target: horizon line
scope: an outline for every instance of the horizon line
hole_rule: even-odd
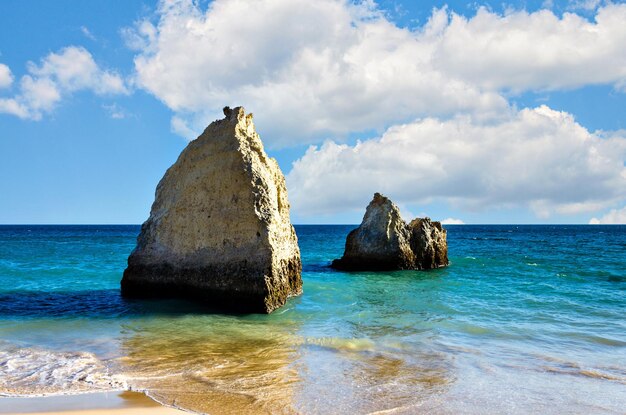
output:
[[[446,226],[506,226],[625,226],[626,224],[600,224],[578,223],[465,223],[461,224],[442,224]],[[0,223],[0,226],[141,226],[143,223]],[[361,223],[293,223],[294,226],[359,226]]]

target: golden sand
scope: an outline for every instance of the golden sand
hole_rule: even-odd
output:
[[[16,415],[58,415],[62,414],[81,415],[103,415],[107,414],[120,415],[126,414],[131,415],[178,415],[187,413],[179,410],[162,406],[142,393],[132,392],[108,392],[104,393],[91,393],[87,394],[40,397],[8,397],[0,398],[0,414],[5,415],[11,414]]]

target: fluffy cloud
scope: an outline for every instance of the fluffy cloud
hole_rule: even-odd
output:
[[[506,100],[496,92],[482,91],[475,86],[441,73],[432,66],[433,44],[428,24],[419,34],[400,28],[388,21],[370,4],[331,0],[264,0],[252,3],[238,0],[215,0],[204,12],[190,1],[162,1],[159,10],[160,21],[155,25],[142,21],[135,31],[124,31],[130,46],[141,50],[135,60],[138,84],[152,93],[177,113],[175,122],[177,131],[200,130],[210,121],[216,118],[225,104],[244,104],[256,113],[259,126],[269,144],[283,144],[358,131],[383,128],[395,122],[409,121],[419,114],[447,116],[460,111],[486,117],[508,110]]]
[[[0,98],[0,114],[2,113],[11,114],[19,117],[20,118],[29,118],[29,111],[27,107],[23,104],[12,98]]]
[[[620,209],[613,209],[603,216],[599,218],[593,217],[589,222],[589,224],[626,224],[626,207]]]
[[[465,224],[463,220],[454,218],[448,218],[441,220],[441,223],[445,225],[461,225]]]
[[[569,3],[568,8],[572,10],[585,10],[589,11],[597,9],[603,2],[602,0],[570,0]]]
[[[0,63],[0,88],[5,88],[10,87],[13,81],[13,76],[10,69],[7,65],[3,64]]]
[[[252,4],[242,0],[214,0],[205,11],[190,0],[170,0],[160,2],[158,23],[139,22],[134,30],[124,30],[128,45],[139,51],[135,59],[137,82],[176,112],[173,129],[192,137],[210,121],[219,117],[221,106],[243,104],[257,113],[260,128],[269,144],[287,144],[375,129],[382,130],[393,124],[425,116],[448,117],[462,112],[483,119],[507,116],[510,110],[501,92],[566,88],[602,83],[622,88],[626,83],[626,4],[610,4],[597,10],[594,22],[569,12],[560,17],[545,9],[535,12],[515,11],[500,15],[482,8],[470,19],[444,9],[434,10],[427,24],[414,30],[400,28],[388,21],[372,2],[351,2],[340,0],[260,0]]]
[[[604,137],[591,133],[576,122],[571,115],[542,106],[534,109],[524,109],[506,119],[495,122],[480,122],[469,116],[461,116],[445,121],[434,118],[428,118],[390,128],[380,138],[364,141],[351,146],[327,142],[320,147],[311,146],[300,160],[296,161],[287,177],[293,209],[302,215],[333,213],[338,209],[360,209],[374,191],[381,191],[401,203],[428,203],[434,200],[443,200],[465,209],[480,209],[498,207],[530,207],[538,216],[548,216],[554,212],[569,213],[597,210],[626,196],[626,137]]]
[[[446,73],[487,89],[504,89],[518,91],[544,89],[572,88],[590,84],[606,84],[623,85],[626,80],[626,47],[626,4],[611,4],[598,10],[593,21],[572,13],[566,13],[560,18],[547,9],[531,13],[518,11],[502,16],[490,12],[482,8],[470,19],[454,14],[447,14],[443,9],[434,13],[441,26],[433,58],[435,67]]]
[[[43,113],[51,111],[65,95],[81,90],[89,90],[99,95],[116,94],[127,94],[128,90],[122,78],[116,73],[99,68],[92,56],[85,48],[71,46],[63,49],[57,53],[51,53],[38,64],[31,62],[27,64],[28,73],[21,78],[19,84],[19,92],[16,96],[9,98],[0,98],[0,112],[12,114],[21,118],[32,119],[40,119]]]

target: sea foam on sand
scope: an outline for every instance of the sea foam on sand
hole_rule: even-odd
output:
[[[0,346],[0,395],[9,396],[40,396],[56,394],[79,393],[98,391],[112,391],[127,390],[128,386],[121,375],[112,375],[104,362],[97,358],[94,354],[86,352],[60,352],[32,347],[20,347],[4,342]]]

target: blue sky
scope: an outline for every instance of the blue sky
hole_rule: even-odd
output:
[[[157,182],[188,142],[227,105],[243,105],[253,114],[268,153],[277,159],[287,177],[294,223],[358,223],[373,192],[382,191],[398,203],[406,216],[423,215],[472,223],[619,223],[626,221],[626,22],[626,4],[594,1],[464,2],[364,2],[279,0],[198,2],[98,1],[3,1],[0,6],[0,223],[140,223],[147,218]]]

